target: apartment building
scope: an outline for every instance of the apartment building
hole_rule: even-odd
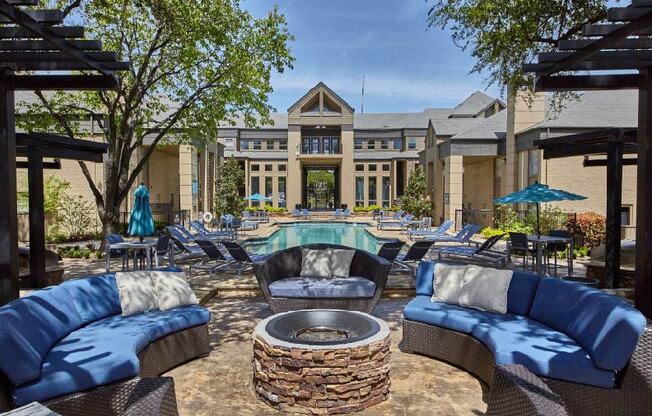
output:
[[[429,122],[437,122],[441,137],[451,137],[476,125],[482,120],[502,111],[505,107],[501,101],[480,92],[475,93],[454,108],[429,108],[417,113],[374,113],[356,114],[354,108],[321,81],[287,109],[287,113],[271,114],[272,123],[250,128],[239,122],[234,126],[226,125],[219,132],[219,140],[225,147],[225,157],[235,157],[245,172],[245,187],[241,191],[243,196],[259,193],[272,199],[267,204],[291,209],[299,205],[314,210],[331,210],[336,207],[371,206],[391,207],[404,192],[410,174],[419,164],[419,151],[424,151]]]

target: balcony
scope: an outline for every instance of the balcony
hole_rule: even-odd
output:
[[[338,137],[308,137],[302,139],[301,145],[297,148],[300,157],[311,158],[341,158],[342,154],[342,145]]]

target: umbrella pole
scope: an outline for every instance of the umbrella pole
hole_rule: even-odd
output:
[[[541,236],[540,227],[540,212],[539,203],[537,203],[536,206],[537,225],[537,236],[539,237]]]

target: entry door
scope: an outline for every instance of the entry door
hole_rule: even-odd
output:
[[[337,187],[335,169],[307,169],[306,174],[304,194],[305,196],[305,204],[308,209],[316,211],[333,210],[336,205],[336,200],[335,196]]]

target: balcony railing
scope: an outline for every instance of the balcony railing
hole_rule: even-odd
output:
[[[306,146],[308,145],[301,146],[300,154],[305,155],[342,155],[342,143],[337,144],[314,146]]]

